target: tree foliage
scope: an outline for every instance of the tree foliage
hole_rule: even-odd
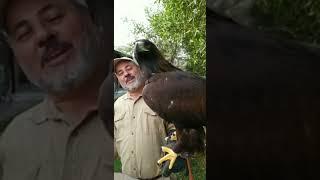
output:
[[[137,39],[141,38],[148,39],[156,44],[157,46],[166,58],[168,61],[181,68],[183,68],[185,63],[186,59],[185,55],[181,52],[183,52],[183,48],[180,43],[169,40],[165,40],[163,39],[158,35],[157,35],[155,31],[147,25],[144,25],[140,23],[133,23],[134,25],[134,33],[137,37]],[[149,17],[151,16],[149,11],[146,11],[146,13]]]
[[[133,44],[133,42],[129,42],[127,45],[123,46],[115,47],[115,49],[119,52],[121,52],[121,56],[125,56],[123,55],[130,56],[128,55],[132,56]]]
[[[320,0],[256,0],[255,5],[253,9],[253,15],[259,18],[260,25],[262,30],[269,31],[276,33],[289,38],[308,43],[316,44],[320,43],[320,4]]]
[[[240,24],[261,30],[283,38],[292,39],[309,44],[318,45],[320,42],[320,20],[319,22],[320,14],[320,0],[208,0],[207,5],[210,9],[214,9],[218,13],[232,19]]]
[[[154,11],[147,10],[146,14],[149,20],[150,26],[134,23],[134,29],[133,33],[139,37],[143,36],[152,41],[159,47],[169,61],[182,68],[202,76],[205,76],[206,70],[206,0],[159,0],[155,2],[162,7],[160,10]]]

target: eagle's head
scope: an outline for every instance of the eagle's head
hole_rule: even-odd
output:
[[[139,64],[151,61],[153,61],[157,58],[162,58],[163,60],[163,57],[160,51],[154,43],[146,39],[141,39],[134,42],[133,57],[137,60]]]
[[[141,39],[134,42],[133,57],[138,63],[142,71],[148,75],[146,76],[150,76],[152,73],[159,72],[159,61],[165,60],[164,59],[160,51],[154,43],[146,39]]]
[[[172,65],[166,60],[161,52],[154,43],[146,39],[141,39],[134,42],[133,57],[138,63],[143,71],[147,73],[148,74],[177,70],[177,68]]]
[[[153,50],[157,49],[156,45],[152,42],[150,40],[144,39],[138,39],[140,40],[136,40],[134,43],[134,50],[136,51],[133,51],[138,53],[142,52],[149,52]]]

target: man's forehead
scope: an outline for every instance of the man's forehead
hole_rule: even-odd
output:
[[[116,68],[115,66],[116,72],[122,69],[123,68],[127,67],[128,66],[133,66],[131,67],[137,66],[131,61],[127,60],[123,60],[123,61],[117,63]]]
[[[7,30],[9,30],[11,26],[13,26],[21,21],[25,20],[29,18],[32,18],[40,14],[45,12],[51,8],[49,7],[55,7],[53,6],[61,7],[70,4],[70,0],[12,0],[7,4],[6,15],[6,22]]]
[[[14,7],[18,6],[22,6],[24,7],[29,5],[44,6],[42,5],[50,3],[53,4],[55,3],[60,4],[71,4],[72,2],[76,3],[85,7],[89,7],[87,5],[86,0],[7,0],[5,4],[4,4],[6,11],[6,13],[11,6],[11,9],[13,5]],[[23,11],[26,12],[26,10]]]
[[[40,6],[42,3],[46,3],[50,2],[55,3],[71,3],[71,1],[86,8],[88,8],[88,6],[86,0],[0,0],[0,31],[5,31],[1,33],[7,34],[6,33],[7,27],[6,29],[8,19],[7,18],[9,9],[13,7],[20,7],[20,9],[16,11],[22,13],[30,12],[30,10],[27,10],[26,6],[30,6],[32,4]],[[15,19],[17,18],[12,18]]]
[[[71,0],[12,0],[8,2],[6,9],[7,16],[9,15],[22,14],[35,13],[46,6],[51,4],[52,5],[66,5],[71,4],[70,1]]]
[[[6,15],[8,19],[8,16],[22,16],[26,14],[34,14],[38,12],[41,9],[50,4],[54,5],[57,4],[64,4],[71,3],[67,1],[69,0],[11,0],[7,5],[6,11]]]

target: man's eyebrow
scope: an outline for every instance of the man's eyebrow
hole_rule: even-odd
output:
[[[117,74],[121,71],[123,71],[121,69],[114,72]]]
[[[49,10],[54,9],[57,7],[52,4],[47,4],[46,6],[40,9],[37,13],[39,15],[40,15],[48,11]]]
[[[13,33],[16,33],[17,30],[22,27],[27,25],[29,23],[25,20],[23,20],[14,25],[13,29]],[[55,6],[51,4],[47,4],[46,6],[41,9],[37,12],[38,15],[42,14],[47,11],[51,9],[57,8]]]

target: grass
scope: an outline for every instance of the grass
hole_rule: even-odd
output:
[[[121,163],[119,159],[115,159],[114,164],[114,172],[121,172]]]
[[[206,178],[206,156],[205,154],[201,154],[191,158],[191,162],[192,172],[195,180],[205,180]],[[121,163],[119,159],[116,159],[114,162],[114,171],[117,172],[121,172]],[[185,175],[185,171],[177,173],[174,175],[176,176],[178,180],[188,180],[188,176]]]
[[[206,156],[203,154],[199,155],[196,155],[198,156],[191,158],[191,166],[193,175],[195,180],[205,180],[206,178]],[[188,176],[185,175],[185,172],[179,172],[181,173],[177,173],[177,179],[180,180],[188,180]]]

